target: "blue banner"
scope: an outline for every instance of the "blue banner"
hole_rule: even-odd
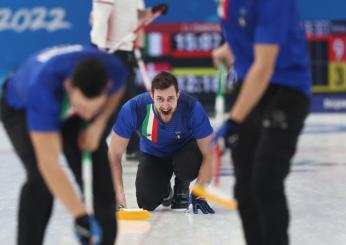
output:
[[[0,51],[1,55],[0,64],[0,75],[16,67],[30,54],[42,48],[53,45],[65,43],[85,43],[89,42],[89,35],[90,27],[88,21],[92,1],[80,0],[16,0],[0,0]],[[214,22],[218,21],[216,13],[216,0],[196,0],[192,1],[178,0],[145,0],[145,4],[149,7],[164,2],[168,4],[169,10],[166,16],[163,16],[154,21],[157,23],[172,23],[183,22],[187,23],[196,22]],[[322,14],[316,10],[324,9],[326,2],[321,0],[298,0],[303,19],[316,18]],[[333,19],[340,18],[338,14],[345,9],[340,6],[346,6],[346,1],[342,0],[332,0],[328,3],[329,11],[324,11],[323,19]],[[314,8],[309,7],[313,1]],[[308,15],[313,12],[314,16]]]
[[[314,94],[311,99],[311,111],[314,112],[346,112],[346,94]]]
[[[89,43],[89,34],[90,30],[89,19],[92,1],[80,0],[6,0],[0,0],[0,79],[18,66],[31,54],[45,47],[68,43]],[[310,45],[312,53],[317,53],[314,49],[325,51],[324,58],[319,59],[328,67],[323,69],[314,62],[315,70],[321,73],[313,72],[315,82],[321,80],[321,85],[315,92],[322,93],[326,92],[341,91],[337,82],[329,86],[329,76],[334,77],[336,82],[342,74],[339,69],[333,69],[338,73],[334,76],[325,60],[329,53],[326,40],[331,40],[328,35],[344,35],[344,22],[332,21],[313,21],[304,23],[308,36],[313,39],[315,45]],[[190,25],[195,22],[203,23],[218,22],[215,0],[196,0],[192,1],[174,0],[145,0],[146,6],[149,7],[164,2],[168,4],[169,10],[166,16],[162,16],[153,22],[168,24],[177,23]],[[298,0],[303,19],[314,19],[320,16],[327,20],[339,18],[338,13],[343,10],[340,6],[346,6],[346,0],[332,0],[327,4],[331,9],[322,16],[318,9],[324,9],[326,3],[321,0],[312,1]],[[346,95],[340,94],[315,94],[312,98],[312,111],[319,112],[323,111],[336,112],[346,111]],[[202,38],[209,33],[200,33],[192,40],[191,35],[178,32],[176,33],[177,37],[168,43],[164,42],[167,33],[162,34],[162,46],[162,52],[167,52],[167,47],[177,48],[174,40],[188,44],[192,41]],[[181,58],[191,54],[175,50],[174,55]],[[195,52],[194,57],[200,55],[206,55],[202,52]],[[312,2],[316,8],[312,10],[310,6]],[[211,63],[209,60],[206,66],[211,67]],[[177,73],[183,72],[173,67]],[[346,85],[346,79],[343,84],[342,90]],[[315,16],[310,16],[311,10]],[[319,37],[314,40],[315,35]],[[334,90],[329,91],[330,87]],[[189,87],[192,84],[190,80]]]
[[[0,1],[0,45],[1,49],[0,74],[4,74],[9,70],[15,69],[24,59],[32,53],[45,47],[65,43],[85,43],[89,42],[89,33],[90,27],[88,22],[89,14],[91,7],[91,1],[79,0],[55,0],[45,1],[41,0],[21,1]]]

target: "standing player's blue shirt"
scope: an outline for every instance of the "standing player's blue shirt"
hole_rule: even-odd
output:
[[[176,110],[171,120],[166,124],[161,121],[153,108],[153,101],[149,93],[143,93],[128,101],[122,108],[119,113],[115,124],[112,130],[119,136],[129,139],[135,129],[140,135],[140,150],[145,153],[153,155],[157,157],[169,157],[186,143],[193,139],[201,139],[210,135],[213,131],[206,113],[200,103],[193,97],[184,93],[181,93],[178,101]]]
[[[311,75],[306,43],[303,30],[300,25],[296,2],[295,0],[226,0],[221,10],[222,25],[226,39],[234,54],[235,58],[235,64],[234,66],[240,80],[244,80],[246,74],[254,60],[254,53],[253,49],[255,44],[276,44],[280,46],[280,49],[271,82],[295,88],[303,92],[307,95],[310,95],[311,81]]]
[[[16,109],[26,109],[28,129],[34,131],[58,131],[63,121],[61,113],[64,108],[63,103],[66,98],[66,92],[64,88],[64,81],[71,76],[75,66],[83,60],[89,58],[96,58],[104,64],[107,70],[109,78],[114,82],[108,92],[110,94],[114,93],[120,89],[124,84],[127,73],[123,65],[114,55],[108,54],[93,47],[78,45],[66,45],[49,48],[32,55],[14,74],[8,81],[6,99],[10,106]]]

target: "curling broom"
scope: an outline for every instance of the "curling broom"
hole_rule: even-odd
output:
[[[140,208],[138,209],[133,209],[123,208],[117,211],[116,210],[116,215],[117,219],[122,220],[130,220],[137,221],[146,220],[150,218],[151,214],[149,211]]]
[[[215,110],[215,127],[220,127],[224,120],[224,97],[226,80],[227,74],[226,69],[226,64],[223,62],[221,62],[218,67],[217,78],[217,91],[214,110]],[[218,186],[220,182],[220,175],[221,164],[222,164],[221,160],[223,153],[223,151],[222,140],[220,140],[215,144],[214,148],[215,164],[215,171],[214,186]]]
[[[92,167],[91,152],[87,151],[83,151],[82,156],[82,166],[83,186],[84,198],[87,212],[88,214],[92,214],[94,213],[93,206],[93,193],[92,182],[93,184],[92,175]],[[120,220],[145,220],[149,218],[150,216],[150,212],[146,210],[140,209],[122,209],[118,211],[116,211],[116,217]]]
[[[92,185],[93,181],[92,172],[92,167],[91,152],[89,151],[83,151],[82,156],[82,170],[83,186],[84,198],[86,209],[88,214],[92,214],[94,213],[93,204],[93,189]]]
[[[200,196],[211,202],[212,202],[217,205],[225,208],[231,210],[233,210],[237,208],[237,204],[236,201],[228,199],[228,198],[221,197],[221,196],[215,193],[214,193],[210,190],[199,185],[195,185],[192,189],[192,193],[198,196]]]

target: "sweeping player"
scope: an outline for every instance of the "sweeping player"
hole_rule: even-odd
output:
[[[289,172],[291,159],[294,154],[298,138],[309,109],[309,101],[311,81],[307,50],[303,31],[299,22],[296,0],[271,0],[251,1],[247,0],[231,1],[225,0],[220,12],[222,16],[222,26],[227,41],[221,49],[226,49],[226,52],[214,52],[215,64],[226,55],[230,56],[233,52],[235,62],[234,67],[240,81],[236,86],[231,96],[231,108],[226,122],[215,133],[214,140],[220,137],[225,137],[231,148],[236,180],[235,187],[235,196],[238,202],[245,237],[247,245],[285,245],[289,243],[287,233],[289,218],[284,186],[284,181]],[[227,59],[233,61],[232,56]]]
[[[103,234],[103,244],[114,244],[116,233],[116,221],[114,217],[115,199],[107,152],[107,145],[105,139],[113,123],[112,116],[122,96],[126,70],[118,59],[93,47],[87,47],[80,45],[67,45],[46,49],[31,56],[5,83],[5,88],[1,106],[2,117],[4,128],[24,166],[26,173],[26,180],[21,190],[18,221],[18,237],[17,244],[43,244],[45,229],[50,218],[53,202],[53,196],[60,199],[75,220],[75,231],[79,239],[84,245],[92,241],[99,245]],[[78,185],[82,186],[81,171],[81,150],[92,150],[94,190],[94,205],[95,217],[87,214],[85,207],[72,186],[59,162],[59,153],[63,152]],[[83,127],[88,122],[88,127]]]
[[[138,206],[149,211],[153,210],[161,204],[169,206],[173,209],[187,209],[189,204],[189,186],[191,181],[197,178],[196,183],[202,185],[209,183],[212,177],[212,152],[209,145],[211,140],[212,130],[208,117],[201,105],[195,98],[179,91],[176,78],[168,72],[161,72],[153,78],[151,92],[141,94],[130,100],[121,108],[114,127],[109,148],[109,152],[112,165],[118,204],[121,208],[127,206],[122,179],[121,157],[125,150],[132,132],[136,130],[140,135],[140,148],[141,154],[136,179],[136,194]],[[214,211],[203,198],[191,194],[193,210],[196,214],[199,208],[203,213],[214,213]],[[170,182],[173,172],[175,176],[174,194]]]

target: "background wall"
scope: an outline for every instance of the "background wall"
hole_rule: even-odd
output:
[[[346,1],[344,0],[332,0],[328,1],[322,0],[298,0],[298,2],[302,18],[306,20],[319,20],[323,19],[332,20],[345,20],[346,18]]]
[[[157,51],[158,46],[169,46],[169,53],[154,56],[147,51],[148,71],[151,66],[153,75],[157,70],[164,69],[171,70],[177,77],[182,88],[200,98],[200,100],[205,99],[204,106],[213,106],[215,85],[215,70],[211,67],[210,52],[215,45],[219,45],[221,35],[217,24],[216,5],[214,0],[145,0],[146,6],[153,6],[164,1],[169,5],[169,13],[154,21],[159,25],[151,25],[148,29],[148,40],[156,40],[156,42],[148,42],[147,48],[153,47]],[[0,0],[0,83],[7,74],[21,64],[27,56],[43,48],[54,45],[70,43],[89,43],[90,26],[88,22],[88,18],[91,7],[91,0]],[[346,111],[346,58],[339,60],[331,59],[333,51],[333,40],[340,42],[346,47],[346,0],[331,0],[327,2],[323,0],[298,0],[299,9],[303,20],[311,20],[316,22],[305,22],[312,61],[313,78],[314,82],[313,91],[319,93],[314,96],[312,106],[312,111]],[[325,30],[337,30],[332,32],[333,36],[326,36]],[[215,23],[214,25],[192,24],[197,23]],[[344,54],[345,47],[341,50]],[[333,20],[332,24],[328,20]],[[160,37],[158,42],[158,32]]]
[[[14,68],[18,65],[30,54],[35,51],[48,46],[63,43],[75,43],[80,42],[84,43],[88,41],[88,37],[89,27],[87,22],[89,9],[91,8],[91,4],[86,4],[90,1],[80,0],[51,0],[47,1],[41,0],[32,0],[28,1],[22,0],[1,0],[0,5],[0,73],[4,73],[9,70]]]
[[[182,0],[164,0],[169,4],[171,12],[169,16],[160,19],[158,22],[173,21],[181,20],[186,21],[205,20],[217,20],[217,16],[215,14],[216,7],[214,0],[192,0],[188,1]],[[306,20],[319,20],[323,19],[334,20],[346,19],[346,0],[332,0],[328,1],[322,0],[297,0],[298,2],[302,18]],[[162,0],[144,0],[148,6],[162,2]]]
[[[83,0],[16,0],[1,0],[0,3],[0,76],[19,65],[28,55],[35,51],[47,46],[64,43],[88,43],[89,39],[89,30],[88,17],[91,6],[91,1]],[[216,7],[214,0],[165,0],[169,5],[170,10],[168,15],[164,17],[160,17],[156,22],[186,22],[217,21],[217,16],[215,15]],[[323,0],[299,0],[299,5],[303,19],[346,19],[346,0],[331,0],[327,3]],[[162,0],[146,0],[146,5],[149,6],[162,2]],[[328,5],[328,10],[326,11],[326,5]]]

